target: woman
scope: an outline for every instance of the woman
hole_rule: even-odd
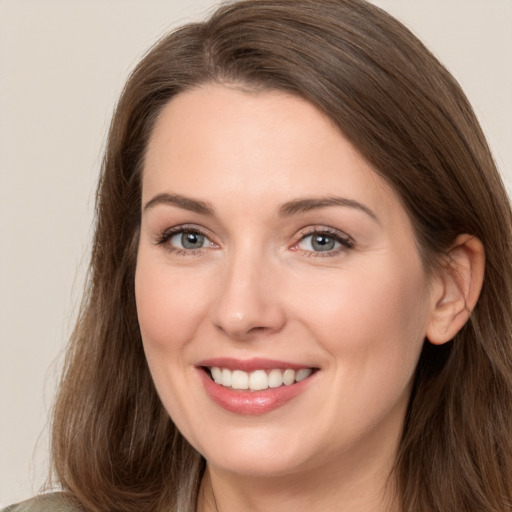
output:
[[[112,123],[98,193],[98,216],[89,285],[73,338],[55,410],[53,429],[53,461],[57,480],[65,492],[38,499],[13,510],[138,510],[217,511],[248,510],[483,511],[510,510],[512,501],[512,412],[510,206],[477,120],[457,83],[410,32],[378,8],[358,0],[253,0],[221,7],[206,23],[184,26],[161,41],[142,61],[127,83]]]

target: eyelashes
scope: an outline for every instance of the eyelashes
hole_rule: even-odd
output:
[[[348,235],[338,230],[321,226],[303,229],[300,233],[300,239],[291,248],[291,250],[300,251],[305,251],[310,256],[321,257],[338,255],[340,253],[354,248],[355,244],[354,240]]]
[[[322,226],[312,226],[299,231],[289,250],[301,253],[309,257],[330,257],[339,255],[355,247],[355,242],[352,237],[341,231],[333,228]],[[156,239],[156,244],[163,247],[168,251],[180,256],[198,256],[209,250],[220,248],[203,229],[195,225],[179,225],[166,230]]]
[[[210,248],[215,250],[219,247],[209,239],[207,234],[196,226],[181,225],[165,230],[157,239],[157,245],[162,246],[170,252],[185,256],[192,256],[197,255]]]

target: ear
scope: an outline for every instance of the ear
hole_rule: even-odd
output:
[[[447,255],[446,259],[434,278],[433,289],[433,308],[426,332],[426,337],[431,343],[439,345],[450,341],[465,324],[477,302],[483,283],[485,267],[485,253],[483,245],[479,239],[470,235],[464,234],[458,236]]]

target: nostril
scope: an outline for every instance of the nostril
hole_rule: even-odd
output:
[[[249,330],[248,333],[259,332],[263,332],[271,329],[267,328],[269,327],[258,326],[256,327],[254,327]]]

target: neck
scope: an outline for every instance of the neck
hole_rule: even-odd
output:
[[[317,468],[309,471],[285,476],[261,477],[234,475],[208,464],[202,483],[197,512],[235,512],[242,510],[249,512],[266,512],[270,510],[278,510],[282,512],[354,512],[399,512],[394,481],[391,475],[392,471],[392,464],[383,465],[376,462],[371,468],[368,464],[350,467],[350,471],[344,471],[339,468],[325,468],[321,471]]]

